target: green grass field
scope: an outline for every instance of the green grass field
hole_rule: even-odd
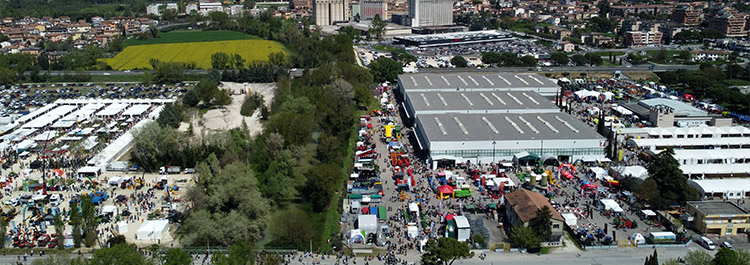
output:
[[[129,39],[124,42],[123,46],[125,47],[129,46],[157,44],[179,43],[200,42],[218,41],[239,40],[257,40],[261,39],[253,35],[249,35],[234,31],[211,31],[189,30],[179,30],[159,34],[158,38],[143,40]]]
[[[140,69],[151,69],[149,62],[150,59],[157,59],[163,62],[182,62],[187,63],[196,62],[197,68],[206,69],[211,69],[211,55],[218,52],[223,52],[229,54],[240,54],[246,62],[261,61],[267,61],[269,54],[277,52],[284,52],[283,46],[277,42],[264,40],[231,40],[227,41],[197,42],[141,45],[129,46],[113,58],[103,59],[108,65],[117,70]]]

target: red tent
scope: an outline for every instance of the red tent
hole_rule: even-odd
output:
[[[562,177],[563,176],[568,179],[572,179],[574,176],[568,171],[563,171],[562,173]]]
[[[438,191],[444,194],[452,194],[454,189],[451,186],[447,185],[443,185],[438,188]]]

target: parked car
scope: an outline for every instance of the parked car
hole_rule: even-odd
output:
[[[733,249],[733,247],[730,243],[725,241],[726,242],[722,242],[720,245],[721,248],[724,248]]]
[[[711,240],[704,236],[699,239],[699,244],[709,250],[714,250],[716,249],[716,245]]]

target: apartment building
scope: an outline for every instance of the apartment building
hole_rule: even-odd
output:
[[[738,37],[747,36],[747,33],[745,31],[747,21],[747,15],[741,14],[737,10],[732,8],[727,7],[721,9],[714,15],[709,24],[709,27],[723,33],[728,37]]]
[[[663,33],[656,31],[627,31],[624,36],[624,44],[627,46],[636,46],[656,44],[661,44],[662,42]]]

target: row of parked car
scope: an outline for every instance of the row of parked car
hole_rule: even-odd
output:
[[[6,201],[3,203],[9,206],[21,206],[29,204],[39,204],[37,203],[45,204],[50,203],[51,206],[56,207],[60,206],[64,199],[60,194],[50,194],[46,195],[40,194],[33,195],[22,195],[17,197]]]

